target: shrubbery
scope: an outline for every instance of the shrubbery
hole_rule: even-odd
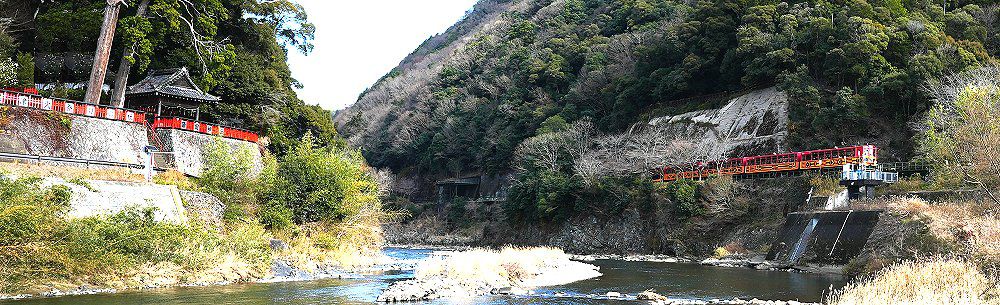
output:
[[[667,183],[665,188],[668,195],[674,204],[677,215],[683,217],[699,216],[705,213],[705,209],[699,198],[699,187],[698,183],[692,180],[682,179]]]
[[[308,134],[280,162],[266,156],[263,168],[254,168],[251,151],[232,151],[221,139],[210,145],[201,177],[192,179],[175,172],[158,175],[156,182],[176,185],[184,189],[208,192],[216,196],[226,205],[225,226],[220,233],[198,226],[154,221],[153,210],[129,210],[113,215],[72,219],[67,218],[71,191],[63,186],[43,187],[38,178],[12,179],[0,174],[0,293],[22,292],[37,284],[66,283],[85,283],[98,286],[126,285],[146,268],[176,270],[161,264],[175,266],[179,273],[164,276],[175,276],[178,281],[188,280],[229,261],[253,276],[264,276],[271,264],[273,255],[281,255],[295,262],[317,263],[368,264],[383,241],[379,223],[391,214],[382,212],[380,195],[375,177],[358,152],[337,146],[321,148],[314,145]],[[268,244],[272,233],[289,242],[293,248],[274,254]]]
[[[466,199],[459,197],[455,197],[448,205],[447,218],[449,223],[454,227],[459,227],[469,223],[469,219],[465,215],[467,211],[466,203]]]
[[[265,156],[263,162],[264,168],[254,168],[253,152],[246,149],[238,149],[234,153],[230,146],[221,139],[217,139],[207,147],[204,165],[200,177],[195,181],[199,189],[203,190],[219,198],[227,206],[223,217],[229,222],[249,218],[256,212],[261,197],[271,189],[274,177],[273,173],[275,164],[271,157]]]
[[[283,158],[278,166],[275,186],[267,196],[270,205],[279,209],[288,209],[296,224],[320,221],[337,221],[352,220],[367,211],[381,210],[381,201],[379,197],[377,182],[359,151],[335,146],[317,148],[311,136],[307,135]]]
[[[154,221],[152,211],[129,210],[115,215],[72,219],[65,218],[71,194],[68,188],[61,186],[42,187],[39,178],[12,179],[0,174],[0,293],[18,292],[37,284],[65,281],[104,285],[134,274],[147,264],[171,263],[180,267],[183,273],[194,273],[214,267],[224,255],[232,255],[247,263],[251,272],[262,274],[269,268],[271,259],[267,236],[260,226],[240,226],[222,235],[185,225]]]
[[[502,207],[509,220],[531,222],[558,222],[580,214],[619,215],[628,208],[635,208],[645,211],[652,209],[655,204],[655,196],[658,191],[651,180],[641,176],[635,177],[601,177],[593,183],[587,184],[579,176],[540,170],[532,170],[519,175],[515,184],[511,188],[506,201]]]
[[[517,181],[512,187],[503,208],[510,219],[538,220],[562,220],[572,214],[582,202],[578,196],[582,186],[579,178],[558,173],[541,170],[535,170],[520,175]]]
[[[921,138],[919,149],[922,158],[934,166],[933,178],[935,184],[953,187],[975,187],[987,192],[996,207],[994,211],[1000,211],[1000,200],[994,192],[1000,189],[1000,169],[996,161],[1000,156],[1000,83],[997,79],[1000,74],[1000,67],[990,66],[947,78],[936,89],[940,95],[935,106],[928,113],[924,125],[924,133]]]
[[[381,210],[381,204],[376,180],[358,151],[335,146],[318,148],[308,134],[279,160],[269,156],[264,157],[262,168],[253,168],[252,154],[248,151],[238,151],[234,154],[230,153],[230,148],[220,140],[210,146],[202,176],[196,180],[198,188],[217,196],[227,205],[228,220],[255,219],[274,229],[285,229],[292,225],[323,221],[342,221],[354,218],[369,210]]]
[[[252,155],[247,150],[230,155],[229,148],[220,140],[210,148],[202,176],[196,180],[199,189],[217,196],[226,204],[225,220],[230,224],[247,223],[259,223],[284,239],[289,240],[298,255],[323,260],[357,259],[349,256],[375,251],[382,241],[379,223],[394,215],[383,211],[378,185],[372,170],[358,151],[335,145],[319,148],[308,133],[279,159],[265,156],[263,169],[252,168]],[[321,250],[337,252],[328,255]]]

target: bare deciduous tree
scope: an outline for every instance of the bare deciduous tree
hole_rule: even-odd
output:
[[[1000,186],[1000,69],[996,66],[988,66],[945,77],[927,86],[926,90],[935,100],[935,106],[928,114],[922,129],[924,136],[921,146],[921,151],[925,158],[930,159],[939,169],[936,175],[958,174],[965,183],[977,186],[980,190],[984,191],[993,202],[993,212],[1000,212],[1000,199],[994,193]]]
[[[591,142],[590,138],[594,132],[592,123],[585,119],[577,122],[564,131],[547,133],[526,139],[520,144],[515,153],[515,168],[520,171],[525,171],[530,164],[552,172],[560,171],[561,165],[575,160],[584,154]]]
[[[587,119],[573,124],[567,131],[542,134],[525,140],[517,150],[515,167],[522,171],[527,170],[529,166],[555,172],[561,170],[562,165],[572,162],[572,171],[589,185],[601,177],[618,177],[630,175],[644,175],[666,166],[677,168],[689,167],[693,169],[700,162],[708,160],[713,142],[705,140],[679,139],[671,134],[667,128],[653,126],[629,132],[604,135],[597,134]]]

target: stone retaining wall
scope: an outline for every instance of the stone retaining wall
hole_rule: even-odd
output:
[[[174,160],[177,170],[185,174],[197,177],[200,175],[205,162],[209,147],[216,141],[220,141],[229,146],[231,153],[234,154],[242,150],[246,150],[252,155],[254,173],[258,173],[263,166],[262,155],[258,144],[251,142],[198,133],[189,131],[172,129],[157,129],[157,134],[163,143],[165,151],[174,151]]]
[[[149,144],[145,127],[139,124],[95,118],[69,115],[52,112],[13,107],[0,107],[0,152],[84,159],[141,164],[143,153],[141,149]]]
[[[96,180],[68,181],[64,179],[50,177],[43,180],[44,186],[59,185],[69,187],[72,193],[70,201],[70,211],[67,216],[73,218],[79,218],[97,216],[109,216],[133,208],[139,210],[152,209],[155,221],[166,221],[176,223],[189,223],[202,225],[209,229],[218,230],[222,228],[222,215],[225,209],[224,205],[218,198],[206,193],[179,190],[176,186],[147,183],[123,182]]]

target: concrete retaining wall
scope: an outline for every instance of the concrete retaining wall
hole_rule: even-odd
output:
[[[776,240],[772,245],[767,256],[767,260],[792,263],[801,262],[813,262],[837,264],[844,264],[861,253],[878,222],[881,211],[875,210],[868,211],[834,211],[800,212],[788,214],[784,225]],[[801,247],[799,258],[792,257],[797,247]]]
[[[254,171],[259,172],[262,167],[262,156],[258,144],[251,142],[198,133],[183,130],[165,129],[158,129],[157,134],[163,143],[165,151],[174,151],[174,160],[177,170],[185,174],[197,177],[200,176],[209,147],[216,141],[221,141],[229,146],[231,153],[235,154],[239,151],[244,150],[251,152]]]
[[[52,112],[13,107],[0,107],[0,152],[73,158],[141,164],[142,148],[149,145],[145,127],[139,124],[94,118],[61,114]]]
[[[177,186],[140,183],[88,180],[83,183],[75,183],[57,178],[45,178],[44,185],[63,185],[69,187],[72,191],[71,202],[71,209],[67,217],[78,218],[105,215],[113,215],[131,208],[142,210],[150,208],[154,210],[154,220],[159,221],[167,221],[177,223],[187,223],[187,216]]]

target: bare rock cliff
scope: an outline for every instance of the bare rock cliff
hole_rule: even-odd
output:
[[[787,95],[773,87],[754,91],[732,99],[723,108],[697,111],[671,116],[653,118],[648,124],[657,126],[668,125],[670,131],[685,138],[696,138],[715,143],[706,146],[712,148],[712,155],[716,158],[738,157],[783,152],[787,150],[788,99]]]

